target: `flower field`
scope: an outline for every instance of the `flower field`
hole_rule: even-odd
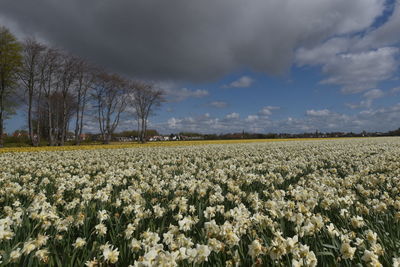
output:
[[[74,145],[68,146],[53,146],[31,147],[12,147],[0,148],[0,153],[15,152],[29,152],[52,151],[65,151],[86,150],[109,149],[138,148],[147,147],[160,147],[183,146],[190,146],[212,144],[224,144],[247,143],[277,142],[287,141],[310,140],[310,138],[305,138],[299,139],[289,138],[287,139],[253,139],[223,140],[210,140],[188,141],[162,141],[142,143],[120,142],[114,142],[110,144],[101,145],[97,144],[82,145],[78,146]],[[336,138],[331,138],[329,139],[333,140]],[[314,137],[313,140],[317,140]]]
[[[5,153],[0,153],[0,265],[13,266],[248,266],[388,266],[400,266],[400,138],[358,139],[222,144],[173,147],[141,147],[137,148]]]

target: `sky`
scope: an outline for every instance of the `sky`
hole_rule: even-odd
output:
[[[124,76],[151,81],[165,91],[167,100],[149,120],[150,127],[167,134],[187,131],[218,134],[231,132],[288,133],[345,131],[350,132],[395,130],[400,127],[400,77],[399,73],[400,31],[400,0],[207,0],[198,1],[176,0],[163,1],[159,0],[1,0],[0,5],[0,25],[6,26],[19,38],[34,37],[48,45],[59,47]],[[6,122],[6,131],[10,132],[27,126],[24,113],[21,109],[16,116]],[[132,115],[126,115],[118,130],[134,129],[136,125]],[[97,132],[97,125],[88,117],[85,128],[89,132]]]

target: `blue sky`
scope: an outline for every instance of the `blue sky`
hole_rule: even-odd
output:
[[[157,111],[152,121],[157,126],[174,132],[174,129],[184,129],[202,132],[208,132],[223,133],[243,130],[253,132],[288,132],[295,133],[307,131],[352,131],[359,132],[363,130],[372,131],[385,131],[400,128],[400,117],[391,117],[399,115],[400,91],[400,84],[396,77],[400,72],[393,73],[393,78],[381,82],[374,88],[356,93],[343,93],[340,86],[320,84],[325,77],[319,67],[300,67],[294,66],[287,74],[280,76],[272,76],[248,71],[236,73],[227,76],[215,83],[209,83],[198,85],[191,83],[181,88],[191,88],[192,96],[180,101],[173,101],[165,103],[163,107]],[[228,87],[227,85],[240,81],[244,77],[248,78],[251,82],[243,84],[238,83],[236,87]],[[381,115],[391,113],[387,121],[381,122]],[[361,114],[366,112],[377,113],[369,117]],[[234,120],[229,120],[229,115]],[[328,123],[326,118],[331,118]]]
[[[6,25],[20,38],[32,35],[44,42],[67,50],[127,76],[134,76],[153,81],[166,92],[167,100],[150,120],[150,127],[165,133],[188,131],[207,133],[247,132],[285,132],[292,133],[322,131],[386,131],[400,128],[400,82],[399,78],[400,26],[400,2],[395,0],[359,0],[349,1],[307,0],[296,2],[288,0],[255,1],[245,5],[240,0],[223,1],[219,4],[207,0],[202,3],[191,3],[174,0],[167,6],[157,9],[158,22],[141,16],[161,3],[153,0],[141,5],[122,0],[118,0],[113,8],[100,6],[93,0],[84,4],[74,0],[59,7],[51,7],[48,1],[40,0],[41,10],[27,14],[21,6],[30,4],[28,0],[0,3],[0,24]],[[6,123],[7,132],[26,127],[23,111]],[[131,116],[126,116],[118,130],[132,129],[136,126]],[[88,116],[86,131],[96,132],[96,123]],[[58,18],[47,18],[41,14],[46,8],[56,8],[52,15]],[[93,5],[102,16],[90,13],[82,19],[78,12],[92,12]],[[74,17],[73,23],[65,23]],[[187,10],[180,13],[175,10]]]

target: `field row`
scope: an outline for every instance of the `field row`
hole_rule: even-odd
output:
[[[66,151],[87,150],[110,149],[140,148],[149,147],[164,147],[187,146],[205,145],[212,144],[227,144],[250,143],[279,142],[292,141],[320,140],[317,138],[306,138],[298,139],[291,138],[287,139],[246,139],[224,140],[208,140],[186,141],[162,141],[148,142],[143,144],[135,142],[113,142],[110,144],[100,145],[102,144],[89,144],[77,146],[73,145],[59,146],[28,147],[12,147],[0,148],[0,153],[28,152],[56,151]],[[325,140],[334,140],[338,138],[325,138]]]

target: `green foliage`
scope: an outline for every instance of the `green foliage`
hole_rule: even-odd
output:
[[[17,74],[20,69],[22,65],[22,47],[16,38],[8,29],[4,27],[0,27],[0,89],[7,95],[12,94],[18,79]]]
[[[3,137],[4,127],[3,122],[7,115],[13,114],[15,105],[15,91],[14,91],[18,81],[18,73],[22,64],[22,46],[18,42],[14,35],[11,34],[9,30],[4,27],[0,27],[0,147],[3,146]]]
[[[28,136],[8,136],[4,138],[4,143],[5,147],[23,147],[30,146],[30,144]]]

